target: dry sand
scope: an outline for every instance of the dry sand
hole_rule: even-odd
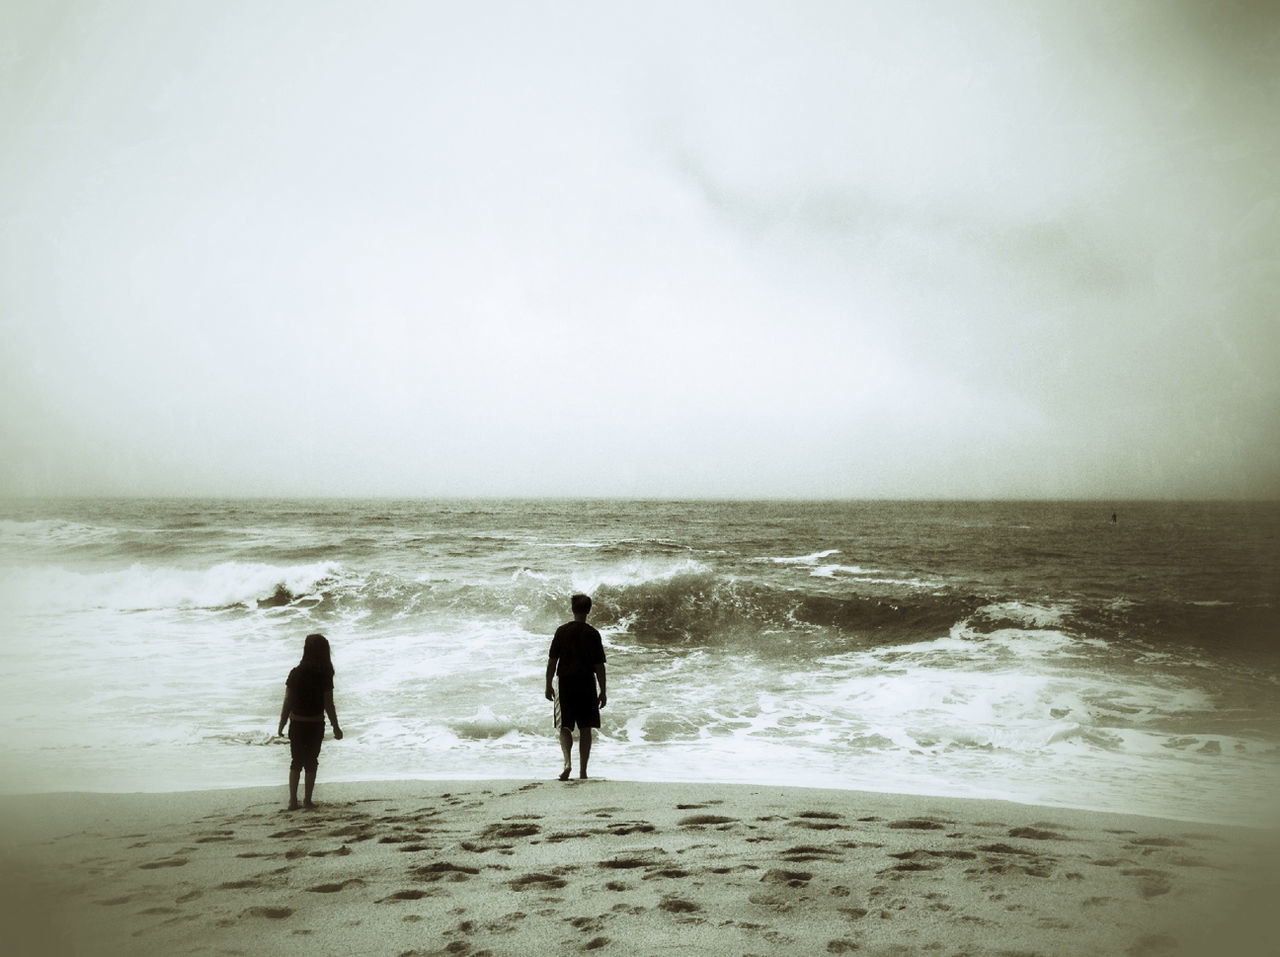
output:
[[[741,785],[632,783],[619,781],[327,783],[320,781],[315,811],[283,812],[284,788],[127,795],[45,795],[0,798],[4,954],[474,955],[591,952],[598,954],[1171,954],[1276,954],[1276,840],[1273,832],[983,801]]]

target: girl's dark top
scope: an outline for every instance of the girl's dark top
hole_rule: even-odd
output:
[[[323,717],[325,702],[325,692],[333,689],[333,675],[324,669],[301,664],[290,671],[286,684],[292,693],[291,712],[301,717]]]
[[[591,625],[574,620],[559,627],[554,634],[549,653],[549,657],[557,659],[557,673],[563,681],[592,681],[596,666],[606,661],[600,633]]]

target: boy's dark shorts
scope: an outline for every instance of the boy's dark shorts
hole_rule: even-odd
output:
[[[290,720],[288,733],[291,751],[291,770],[309,769],[314,771],[317,767],[325,728],[325,721],[302,721]]]
[[[580,729],[601,727],[599,704],[594,679],[587,682],[567,682],[561,679],[559,689],[561,712],[561,728],[572,730],[575,726]]]

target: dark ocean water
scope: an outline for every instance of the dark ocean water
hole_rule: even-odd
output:
[[[743,781],[970,795],[1211,819],[1258,819],[1268,815],[1280,776],[1280,506],[1274,503],[1118,503],[322,501],[61,500],[0,503],[0,714],[16,732],[1,745],[7,790],[86,788],[124,790],[275,783],[287,761],[273,734],[283,680],[309,630],[327,633],[333,644],[345,741],[325,743],[322,777],[546,777],[559,763],[541,683],[547,644],[574,591],[590,592],[609,656],[610,702],[593,764],[606,777]]]

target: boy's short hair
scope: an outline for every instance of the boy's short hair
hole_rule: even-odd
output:
[[[586,613],[590,611],[592,604],[591,598],[584,594],[574,594],[571,598],[571,608],[574,613]]]

